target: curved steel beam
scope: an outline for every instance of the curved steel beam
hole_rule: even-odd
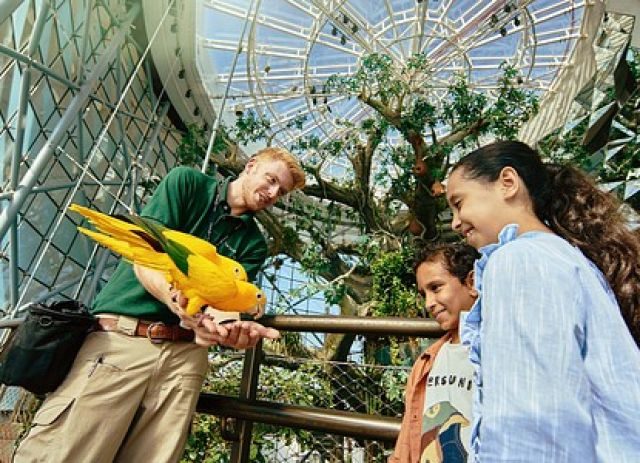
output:
[[[0,24],[1,24],[12,15],[15,10],[19,7],[23,0],[0,0]]]
[[[29,194],[36,184],[40,175],[48,164],[54,152],[55,148],[66,134],[68,129],[77,119],[77,113],[83,109],[92,92],[94,87],[107,70],[123,43],[133,21],[140,11],[140,5],[135,3],[122,22],[104,54],[100,58],[97,64],[78,93],[73,99],[64,114],[56,125],[47,141],[35,158],[31,166],[19,183],[10,202],[0,215],[0,240],[5,236],[11,224],[18,214]]]
[[[10,182],[11,188],[14,192],[18,185],[18,180],[24,140],[27,114],[30,94],[32,66],[28,63],[23,70],[19,95],[17,119],[18,124],[11,164],[11,175]],[[18,288],[19,284],[18,265],[19,256],[17,224],[15,216],[10,222],[9,259],[10,265],[10,302],[12,308],[16,306],[18,299]],[[49,3],[45,1],[41,5],[29,42],[27,54],[28,58],[33,58],[39,47],[41,37],[50,9]]]

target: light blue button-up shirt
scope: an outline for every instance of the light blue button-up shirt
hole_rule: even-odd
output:
[[[480,297],[468,315],[462,331],[463,342],[470,345],[470,358],[476,369],[472,437],[471,448],[476,462],[580,462],[640,463],[640,353],[621,316],[615,297],[601,272],[578,250],[556,235],[540,232],[530,232],[517,236],[517,225],[507,225],[500,234],[499,242],[480,249],[482,256],[475,264],[476,284]]]

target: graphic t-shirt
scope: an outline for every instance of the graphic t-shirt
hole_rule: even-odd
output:
[[[465,463],[468,458],[472,415],[473,368],[468,358],[468,346],[447,342],[440,349],[427,379],[425,403],[422,425],[421,452],[421,463]]]

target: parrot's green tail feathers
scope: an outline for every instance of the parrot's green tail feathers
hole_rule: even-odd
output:
[[[164,226],[154,221],[142,217],[129,214],[124,214],[119,216],[122,220],[126,221],[136,226],[140,229],[136,234],[146,241],[156,252],[165,252],[166,240],[162,232],[165,228]]]

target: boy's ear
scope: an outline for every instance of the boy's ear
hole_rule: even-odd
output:
[[[514,197],[519,192],[520,188],[521,179],[516,170],[512,167],[506,165],[501,171],[498,178],[499,183],[505,199],[509,199]]]
[[[478,292],[475,286],[475,275],[474,270],[471,270],[465,279],[465,285],[469,291],[469,294],[473,297],[478,297]]]

